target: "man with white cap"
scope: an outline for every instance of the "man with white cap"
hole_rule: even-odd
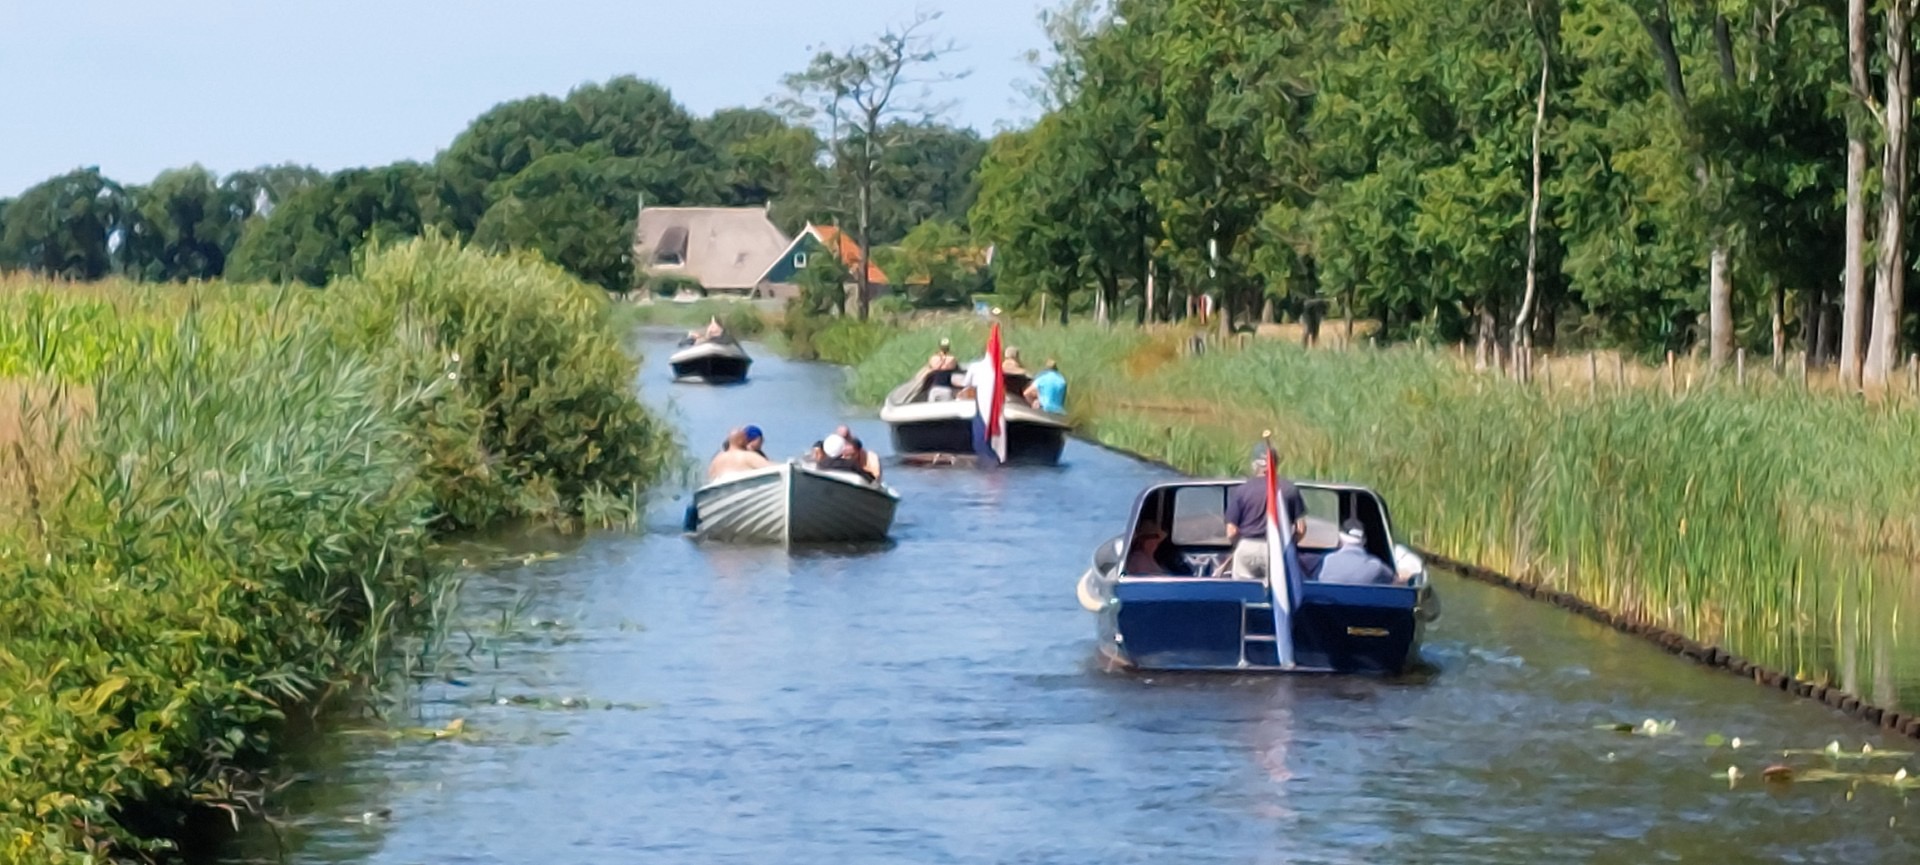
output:
[[[1268,457],[1267,445],[1255,445],[1251,461],[1251,477],[1229,491],[1224,513],[1226,536],[1233,545],[1231,571],[1235,578],[1266,580],[1269,573],[1269,558],[1266,540],[1266,468]],[[1296,543],[1305,535],[1305,507],[1303,498],[1293,484],[1281,477],[1278,491],[1292,524],[1293,538]]]
[[[1383,585],[1396,583],[1395,570],[1366,550],[1364,529],[1358,521],[1348,520],[1342,528],[1339,547],[1324,557],[1317,578],[1319,582],[1359,585]]]

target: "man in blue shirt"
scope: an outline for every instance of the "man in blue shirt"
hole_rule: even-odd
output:
[[[1229,491],[1224,511],[1225,533],[1232,545],[1232,574],[1238,578],[1266,580],[1270,565],[1266,543],[1266,469],[1268,450],[1264,444],[1255,446],[1251,461],[1252,477]],[[1284,478],[1279,478],[1278,491],[1292,524],[1293,539],[1297,544],[1305,532],[1305,507],[1303,498],[1296,487]]]
[[[1067,381],[1057,368],[1057,361],[1051,358],[1046,362],[1045,369],[1033,381],[1024,394],[1029,403],[1049,413],[1061,414],[1065,412],[1064,401],[1067,388]]]

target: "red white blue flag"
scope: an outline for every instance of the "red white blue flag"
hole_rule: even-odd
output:
[[[968,382],[975,390],[976,410],[974,424],[974,437],[975,449],[982,461],[990,460],[996,465],[1005,463],[1007,458],[1007,435],[1005,411],[1006,395],[1004,374],[1000,363],[1003,354],[999,323],[995,322],[991,326],[986,348],[986,358],[969,371]]]
[[[1294,664],[1290,624],[1290,616],[1295,600],[1294,584],[1291,576],[1298,568],[1294,560],[1292,530],[1293,521],[1304,516],[1287,513],[1285,497],[1280,494],[1275,453],[1269,443],[1267,450],[1266,469],[1266,540],[1268,556],[1268,576],[1279,665],[1290,666]]]

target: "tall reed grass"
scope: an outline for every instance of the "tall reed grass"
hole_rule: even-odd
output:
[[[240,809],[256,802],[250,774],[268,758],[284,715],[374,674],[397,625],[443,604],[449,583],[428,550],[436,530],[525,516],[575,524],[593,512],[617,520],[672,457],[673,438],[631,392],[637,361],[622,352],[602,295],[535,259],[495,259],[430,239],[372,254],[358,275],[319,292],[267,288],[133,289],[125,297],[10,284],[0,295],[0,367],[15,398],[11,431],[42,494],[0,513],[0,862],[87,862],[157,850],[191,803]]]
[[[1360,482],[1380,489],[1394,508],[1396,529],[1421,545],[1547,585],[1730,649],[1787,672],[1832,680],[1883,705],[1920,706],[1920,643],[1900,629],[1920,608],[1920,463],[1910,455],[1920,436],[1920,415],[1907,406],[1789,388],[1736,388],[1727,380],[1674,397],[1658,387],[1545,390],[1467,371],[1446,353],[1412,348],[1316,352],[1261,339],[1244,349],[1185,356],[1182,332],[1082,327],[1013,327],[1003,334],[1031,367],[1053,355],[1069,378],[1069,411],[1093,438],[1206,475],[1241,474],[1248,448],[1263,429],[1274,429],[1286,470],[1300,477]],[[952,335],[963,358],[978,353],[983,329],[968,320],[898,332],[861,361],[850,383],[853,399],[873,403],[921,364],[940,335]]]

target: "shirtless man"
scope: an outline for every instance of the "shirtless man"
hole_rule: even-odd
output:
[[[726,449],[714,457],[708,469],[708,482],[716,481],[726,476],[765,467],[771,464],[765,456],[747,447],[748,440],[746,432],[740,428],[730,432],[726,440]]]

